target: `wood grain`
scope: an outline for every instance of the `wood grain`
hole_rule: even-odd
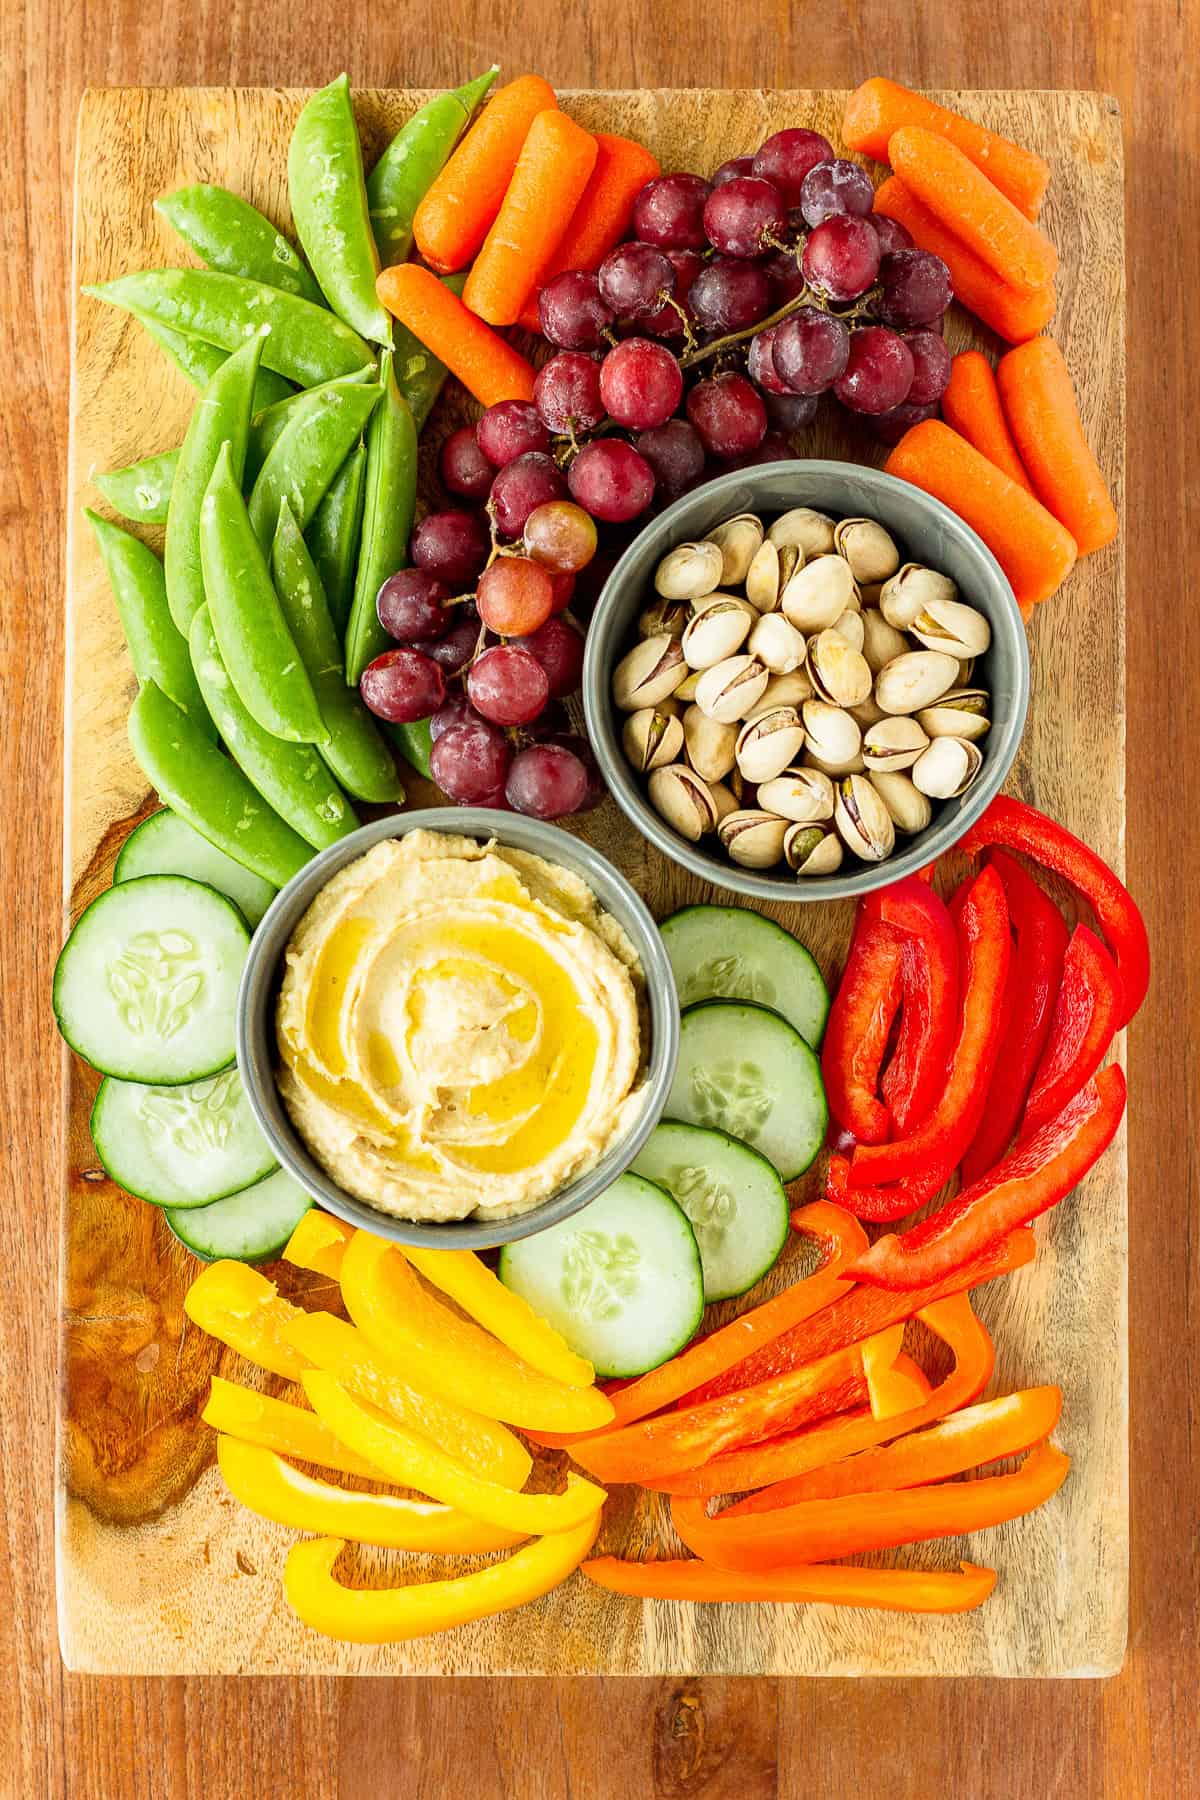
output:
[[[383,18],[327,5],[149,9],[120,0],[64,9],[36,0],[2,14],[0,62],[10,77],[0,135],[5,241],[0,296],[10,352],[2,401],[7,485],[0,523],[4,769],[19,804],[0,861],[21,876],[2,915],[3,1016],[20,1048],[0,1070],[7,1206],[0,1208],[0,1361],[10,1376],[0,1417],[0,1654],[11,1678],[0,1686],[0,1793],[118,1796],[273,1794],[518,1797],[851,1793],[868,1784],[876,1795],[1190,1795],[1197,1761],[1197,1566],[1187,1547],[1198,1491],[1188,1412],[1196,1385],[1197,1095],[1200,897],[1180,872],[1198,867],[1200,833],[1187,766],[1163,779],[1165,747],[1186,741],[1200,694],[1200,622],[1184,596],[1200,576],[1189,458],[1200,391],[1186,291],[1199,275],[1194,220],[1200,213],[1200,32],[1195,11],[1154,0],[1133,7],[945,5],[812,4],[795,26],[768,0],[696,8],[615,0],[593,17],[566,10],[538,19],[537,62],[555,82],[580,85],[708,82],[844,85],[880,69],[912,84],[1104,88],[1120,100],[1127,151],[1130,305],[1130,485],[1124,528],[1138,591],[1129,617],[1129,873],[1148,915],[1157,964],[1151,997],[1132,1033],[1134,1220],[1130,1259],[1133,1535],[1132,1630],[1125,1669],[1110,1683],[616,1681],[328,1683],[319,1681],[97,1680],[63,1675],[55,1644],[51,1495],[56,1268],[49,1254],[62,1179],[52,1089],[60,1058],[45,1004],[47,971],[60,938],[59,894],[62,538],[59,522],[65,467],[71,169],[77,99],[87,82],[321,82],[342,65],[359,81],[447,84],[496,55],[512,70],[531,61],[529,13],[508,1],[444,0],[431,36],[426,11],[398,1]]]

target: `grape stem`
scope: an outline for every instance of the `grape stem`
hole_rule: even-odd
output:
[[[882,293],[878,287],[873,287],[844,311],[837,311],[815,290],[806,285],[799,293],[774,312],[754,324],[685,352],[678,358],[681,368],[687,368],[715,356],[772,328],[805,307],[817,309],[850,325],[870,312]]]

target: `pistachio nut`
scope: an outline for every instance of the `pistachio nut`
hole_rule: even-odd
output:
[[[975,657],[960,660],[958,682],[958,686],[967,686],[971,682],[974,671]]]
[[[787,704],[799,707],[814,694],[813,684],[807,671],[803,666],[793,671],[772,675],[760,700],[759,705]]]
[[[951,579],[920,564],[907,563],[885,582],[879,598],[879,608],[887,622],[900,631],[908,630],[917,616],[930,602],[938,600],[957,600],[957,588]]]
[[[774,778],[759,785],[757,798],[761,807],[790,821],[808,824],[818,823],[832,818],[835,801],[833,782],[829,776],[814,768],[789,768]]]
[[[925,829],[932,820],[932,804],[928,797],[917,789],[908,774],[893,770],[873,770],[870,777],[872,784],[880,795],[897,829],[907,835],[912,835]]]
[[[690,842],[696,842],[707,832],[716,828],[717,809],[707,785],[692,769],[681,763],[653,770],[648,785],[649,798],[656,811],[682,836]]]
[[[789,826],[784,837],[784,855],[789,867],[799,876],[815,876],[831,874],[839,869],[843,860],[842,842],[833,831],[824,830],[818,825],[796,823]]]
[[[830,627],[814,636],[808,643],[807,664],[817,696],[836,706],[845,708],[862,703],[871,695],[873,682],[872,673],[864,657],[835,629]]]
[[[877,608],[867,606],[862,613],[863,635],[862,651],[872,671],[876,674],[888,662],[905,653],[910,647],[905,635],[888,622]]]
[[[865,639],[865,629],[861,608],[849,607],[834,622],[831,629],[846,640],[855,651],[862,652]]]
[[[732,812],[738,810],[740,804],[739,800],[728,786],[722,781],[707,784],[715,807],[718,826],[722,820]]]
[[[691,616],[697,616],[717,605],[733,606],[743,612],[752,627],[758,616],[758,612],[744,596],[722,589],[717,589],[691,603]]]
[[[683,632],[681,643],[685,659],[691,668],[704,670],[735,655],[751,630],[751,620],[746,610],[734,601],[721,601],[695,614]]]
[[[860,750],[852,756],[835,762],[820,757],[807,748],[802,758],[802,766],[824,773],[836,781],[850,774],[859,774],[865,772],[865,765]]]
[[[720,547],[711,541],[699,542],[686,542],[677,546],[663,557],[656,569],[654,583],[657,593],[667,599],[696,600],[719,586],[722,573],[723,559]]]
[[[755,869],[769,868],[781,861],[787,824],[783,819],[757,809],[739,809],[722,819],[718,828],[719,838],[731,860],[744,867]]]
[[[911,634],[929,648],[942,651],[961,660],[984,654],[991,644],[991,624],[982,611],[957,601],[936,599],[926,603],[908,628]]]
[[[628,715],[623,728],[622,741],[626,756],[635,769],[643,774],[676,761],[682,752],[685,735],[680,719],[652,706]]]
[[[891,714],[913,714],[932,705],[949,690],[957,677],[958,659],[937,651],[923,650],[907,652],[893,659],[880,670],[875,680],[874,697],[883,712]]]
[[[624,711],[633,711],[656,704],[672,695],[688,673],[679,639],[661,633],[638,642],[617,664],[612,676],[612,692],[615,703]]]
[[[857,604],[858,595],[849,564],[837,555],[821,555],[797,569],[782,591],[780,605],[785,617],[799,630],[807,634],[829,628],[843,612]]]
[[[854,761],[861,752],[862,733],[859,725],[845,710],[820,699],[813,699],[804,703],[801,714],[809,752],[821,763],[837,767]]]
[[[965,792],[979,774],[983,760],[982,753],[976,744],[959,738],[943,736],[934,739],[911,769],[911,779],[921,792],[933,798],[953,798]]]
[[[755,555],[764,538],[764,528],[761,520],[753,514],[740,514],[724,522],[708,534],[708,542],[716,546],[722,554],[723,564],[720,580],[724,584],[739,585],[744,582]]]
[[[640,614],[638,622],[638,636],[643,639],[665,634],[674,637],[680,636],[691,616],[691,607],[688,601],[679,599],[666,599],[661,597],[656,599]]]
[[[735,752],[737,765],[744,778],[753,783],[764,783],[777,776],[799,756],[804,746],[805,734],[796,710],[786,706],[764,708],[760,706],[745,722],[738,733]]]
[[[934,706],[922,709],[917,716],[918,721],[929,737],[954,736],[967,741],[978,741],[990,730],[990,719],[988,715],[989,697],[985,690],[977,688],[955,688],[946,693]]]
[[[736,724],[722,724],[710,718],[692,703],[684,714],[681,728],[688,762],[706,783],[721,781],[734,767],[738,729]]]
[[[866,700],[847,709],[863,730],[886,716],[875,700],[873,693]]]
[[[711,718],[723,723],[731,723],[743,719],[759,704],[769,679],[769,671],[753,656],[736,654],[704,670],[696,688],[695,703]]]
[[[900,551],[888,531],[876,521],[868,518],[848,518],[840,521],[834,532],[834,548],[849,564],[857,582],[880,583],[891,577],[900,566]]]
[[[917,720],[908,715],[886,716],[863,733],[862,749],[866,768],[873,773],[880,770],[903,770],[912,766],[928,745],[929,738]]]
[[[801,548],[792,542],[777,545],[779,556],[779,594],[804,560],[804,554]]]
[[[834,520],[826,515],[805,506],[789,510],[774,521],[767,533],[768,538],[779,547],[795,546],[805,559],[831,553],[834,549]]]
[[[745,596],[759,613],[771,613],[778,605],[781,588],[779,548],[769,540],[763,540],[753,558],[745,578]]]
[[[851,774],[838,783],[834,819],[838,832],[849,849],[864,862],[880,862],[892,853],[895,842],[895,827],[886,805],[867,775]]]
[[[788,674],[801,667],[805,658],[805,638],[780,612],[764,613],[752,628],[746,647],[754,655],[774,674]]]
[[[697,670],[689,670],[685,678],[672,696],[672,700],[688,705],[694,702],[696,689],[703,671]]]

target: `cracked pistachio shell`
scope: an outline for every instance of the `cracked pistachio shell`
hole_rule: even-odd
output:
[[[917,716],[918,721],[929,737],[953,736],[972,742],[981,739],[990,728],[990,719],[988,715],[989,697],[984,689],[956,688],[944,695],[935,705],[921,710]]]
[[[932,818],[932,804],[929,798],[920,792],[906,773],[893,770],[873,770],[870,780],[883,800],[896,828],[907,835],[912,835],[927,828]]]
[[[835,549],[849,564],[857,582],[882,583],[893,575],[900,566],[900,552],[890,533],[876,521],[868,518],[842,519],[834,530]]]
[[[928,745],[928,735],[916,719],[908,715],[886,716],[863,733],[862,751],[866,768],[873,773],[879,770],[903,770],[912,766]]]
[[[910,647],[905,635],[889,623],[877,608],[865,608],[862,614],[863,634],[862,651],[872,671],[876,673],[896,657],[905,653]]]
[[[767,534],[770,541],[781,547],[792,546],[798,549],[804,559],[830,553],[834,550],[834,520],[827,515],[806,507],[790,509],[773,522]]]
[[[806,736],[796,711],[793,707],[781,706],[770,708],[758,708],[745,722],[738,733],[735,752],[737,765],[745,780],[756,784],[768,781],[778,775],[801,754]]]
[[[819,825],[797,823],[789,826],[784,836],[784,855],[789,867],[799,876],[815,876],[832,874],[841,867],[843,860],[843,848],[840,840],[834,832],[821,829]]]
[[[708,783],[710,794],[715,806],[718,826],[725,817],[739,808],[740,802],[728,785],[722,781]]]
[[[723,558],[719,546],[709,541],[687,542],[677,546],[663,557],[655,571],[655,590],[662,596],[670,599],[697,600],[718,587],[722,574]]]
[[[612,681],[612,695],[617,706],[626,711],[635,711],[670,697],[685,678],[687,671],[680,640],[661,633],[638,642],[615,666]]]
[[[734,768],[738,728],[735,724],[722,724],[704,714],[698,706],[690,705],[682,718],[682,733],[688,762],[707,784],[720,781]]]
[[[842,558],[832,555],[822,555],[798,568],[783,590],[780,601],[782,613],[797,629],[807,634],[829,628],[844,611],[857,605],[858,594],[849,565]]]
[[[745,577],[745,595],[759,613],[771,613],[778,605],[781,588],[779,547],[769,540],[764,540],[756,552]]]
[[[751,618],[749,610],[731,599],[707,606],[693,616],[683,633],[681,641],[685,659],[692,669],[704,670],[735,655],[751,631]]]
[[[655,768],[675,762],[681,754],[684,738],[683,726],[679,718],[657,708],[644,708],[627,716],[622,735],[623,746],[627,759],[639,772],[647,773]]]
[[[884,801],[866,774],[851,774],[838,783],[834,819],[839,834],[848,848],[863,861],[880,862],[892,853],[895,842],[895,827]]]
[[[854,761],[861,753],[862,734],[859,725],[846,711],[820,699],[813,699],[803,704],[801,715],[809,751],[823,764],[843,765]]]
[[[684,680],[676,690],[672,700],[688,705],[694,703],[696,690],[702,671],[698,670],[689,670]]]
[[[656,811],[685,839],[694,843],[717,825],[717,809],[706,783],[690,768],[681,763],[654,770],[650,776],[648,786],[650,800]]]
[[[664,634],[674,637],[681,635],[691,616],[691,605],[685,600],[660,598],[652,602],[641,614],[638,621],[638,636],[644,639]]]
[[[767,669],[753,656],[740,655],[730,657],[702,672],[696,689],[695,702],[709,717],[725,724],[744,719],[759,704],[770,677]]]
[[[975,743],[952,737],[936,737],[911,768],[911,780],[921,792],[935,799],[946,799],[959,796],[972,784],[982,768],[982,753]]]
[[[778,611],[762,615],[751,630],[747,645],[748,651],[755,656],[774,674],[788,674],[800,668],[805,660],[806,648],[804,636]]]
[[[755,555],[763,541],[764,529],[762,522],[756,515],[742,514],[725,521],[708,534],[708,542],[720,550],[723,562],[720,580],[724,584],[740,585],[744,582]]]
[[[861,653],[865,642],[865,628],[861,609],[852,607],[846,609],[834,622],[833,626],[829,628],[845,639],[853,649]]]
[[[847,709],[863,730],[887,716],[877,704],[872,693],[865,701]]]
[[[821,757],[807,748],[802,758],[802,766],[825,773],[836,781],[850,774],[864,773],[865,765],[860,750],[851,756],[840,761],[832,761]]]
[[[914,714],[932,705],[950,689],[957,677],[958,659],[936,651],[922,650],[906,652],[887,663],[875,678],[874,697],[881,710],[890,714]]]
[[[873,682],[872,672],[863,655],[837,630],[830,627],[813,637],[808,643],[807,664],[817,694],[834,705],[845,708],[860,704],[871,695]]]
[[[879,608],[887,622],[900,631],[907,631],[923,608],[935,600],[957,600],[957,588],[951,579],[922,565],[908,562],[884,583],[879,599]]]
[[[790,705],[799,707],[814,696],[814,687],[806,669],[802,666],[794,671],[772,675],[761,697],[760,705]]]
[[[973,607],[953,600],[932,600],[918,613],[909,628],[910,633],[928,648],[943,651],[961,661],[984,654],[991,644],[991,626],[985,614]]]
[[[790,821],[813,825],[831,819],[834,811],[835,795],[832,779],[821,771],[809,768],[790,768],[774,778],[759,785],[757,798],[761,807]]]
[[[730,859],[741,866],[756,869],[770,868],[782,861],[784,837],[788,826],[784,820],[759,809],[739,809],[722,819],[718,828],[719,838]]]

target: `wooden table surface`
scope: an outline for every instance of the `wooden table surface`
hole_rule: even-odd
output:
[[[15,0],[4,9],[0,310],[8,349],[2,399],[5,482],[0,510],[0,704],[10,816],[3,857],[0,1114],[6,1203],[0,1207],[0,1451],[0,1794],[16,1796],[326,1796],[532,1800],[853,1794],[866,1782],[876,1796],[1188,1795],[1198,1784],[1197,1466],[1188,1411],[1197,1375],[1196,1308],[1200,982],[1200,828],[1191,762],[1200,689],[1200,519],[1186,456],[1200,412],[1200,363],[1193,338],[1200,198],[1200,18],[1175,0],[1077,1],[909,0],[909,4],[720,0],[708,6],[617,0],[590,9],[441,0],[436,11],[401,0],[360,13],[325,3],[202,6],[95,0],[85,7]],[[61,606],[71,171],[76,103],[87,83],[318,84],[343,66],[363,85],[446,85],[495,56],[512,72],[533,63],[558,85],[848,85],[879,71],[918,86],[1097,87],[1119,98],[1126,132],[1129,311],[1129,879],[1147,911],[1155,954],[1155,986],[1131,1034],[1132,1618],[1127,1666],[1109,1683],[864,1682],[97,1680],[63,1675],[55,1641],[51,1493],[59,1147],[56,1130],[59,1053],[47,1006],[48,971],[60,937]]]

